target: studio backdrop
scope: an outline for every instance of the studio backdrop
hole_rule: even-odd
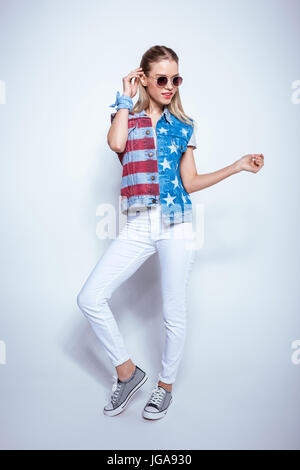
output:
[[[0,118],[1,196],[0,449],[227,449],[299,448],[300,325],[299,316],[299,195],[300,154],[299,137],[300,101],[299,34],[300,4],[295,0],[232,0],[145,2],[105,2],[98,0],[0,0]],[[248,153],[263,153],[266,162],[259,173],[240,172],[204,190],[190,194],[194,207],[201,208],[203,241],[192,271],[187,295],[188,321],[185,351],[174,388],[175,403],[164,421],[152,423],[142,419],[141,412],[148,390],[139,391],[134,402],[115,420],[102,415],[103,404],[111,388],[113,367],[77,304],[76,297],[87,276],[113,239],[100,237],[104,204],[113,205],[119,221],[118,204],[122,170],[118,157],[106,143],[116,92],[122,93],[122,78],[139,65],[143,53],[155,44],[173,48],[179,58],[179,71],[184,80],[180,93],[185,112],[195,119],[197,146],[194,152],[198,174],[216,171]],[[146,370],[153,381],[159,371],[164,338],[159,262],[155,253],[113,294],[110,304],[133,361]]]

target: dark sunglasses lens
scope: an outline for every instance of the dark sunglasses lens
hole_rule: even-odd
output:
[[[181,85],[183,80],[182,77],[178,76],[179,77],[174,77],[173,81],[173,85],[176,86],[176,87]]]
[[[157,84],[160,86],[166,86],[168,82],[168,81],[167,77],[163,76],[159,77],[157,80]]]

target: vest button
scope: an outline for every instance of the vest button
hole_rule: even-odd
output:
[[[155,178],[155,176],[152,175],[151,178],[153,181]]]
[[[156,201],[156,199],[152,199],[152,202],[155,203]]]
[[[153,152],[149,152],[148,156],[149,155],[151,158],[153,156]]]
[[[146,132],[147,135],[150,134],[150,130],[147,129]]]
[[[181,149],[182,151],[183,147],[181,144]]]

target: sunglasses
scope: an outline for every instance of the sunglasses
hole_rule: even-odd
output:
[[[168,82],[168,77],[166,76],[153,77],[149,76],[150,78],[154,78],[156,81],[157,86],[162,87],[163,87],[167,86]],[[177,87],[181,85],[183,80],[184,79],[180,76],[176,76],[171,79],[172,86]]]

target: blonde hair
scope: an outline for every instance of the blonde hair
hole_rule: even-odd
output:
[[[143,55],[140,64],[147,77],[151,69],[151,65],[162,60],[173,60],[178,64],[179,60],[177,55],[172,49],[165,46],[155,45],[147,50]],[[173,98],[167,107],[170,112],[171,113],[182,122],[185,122],[194,126],[194,120],[187,115],[186,115],[183,109],[180,96],[179,89],[178,89]],[[139,80],[138,86],[139,96],[138,100],[132,109],[132,113],[139,113],[145,109],[147,109],[149,105],[149,96],[145,88]]]

